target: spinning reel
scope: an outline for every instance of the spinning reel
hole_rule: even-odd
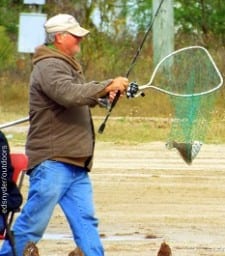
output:
[[[140,96],[144,97],[145,96],[144,92],[140,92],[139,89],[139,85],[135,82],[131,82],[128,87],[127,90],[126,94],[127,98],[132,98]]]

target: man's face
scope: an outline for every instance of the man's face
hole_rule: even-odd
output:
[[[78,37],[72,34],[68,33],[61,33],[56,35],[56,47],[64,53],[72,57],[76,55],[76,54],[80,52],[80,43],[82,39],[82,37]]]

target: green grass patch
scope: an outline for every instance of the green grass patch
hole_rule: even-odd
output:
[[[171,127],[171,123],[170,119],[164,118],[136,118],[114,117],[109,119],[106,125],[104,132],[101,134],[98,133],[98,129],[103,120],[103,117],[94,117],[94,124],[96,131],[96,141],[112,142],[118,144],[129,145],[142,143],[146,143],[156,141],[162,141],[166,142]],[[220,121],[216,120],[212,120],[209,126],[208,132],[205,138],[204,143],[220,144],[225,143],[225,120]],[[10,145],[15,146],[24,146],[26,139],[26,132],[21,132],[21,129],[16,129],[16,125],[12,128],[2,129],[9,139]],[[22,125],[18,125],[19,128]]]
[[[155,118],[128,118],[122,117],[120,118],[110,118],[106,124],[105,131],[101,134],[98,133],[98,129],[103,119],[103,117],[101,121],[99,119],[95,120],[94,124],[95,122],[97,140],[111,142],[127,144],[140,143],[144,143],[154,141],[165,140],[167,135],[169,131],[169,124],[167,119],[159,119],[157,122]]]

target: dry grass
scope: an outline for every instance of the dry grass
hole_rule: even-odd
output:
[[[0,117],[0,121],[10,121],[18,118],[21,116],[27,115],[28,109],[28,98],[27,85],[26,85],[22,83],[11,83],[13,82],[9,80],[0,83],[0,88],[1,92],[0,97],[0,113],[1,113]]]
[[[144,98],[140,97],[136,99],[127,100],[124,96],[118,103],[118,104],[112,112],[103,134],[98,134],[97,131],[106,114],[106,109],[96,108],[92,110],[96,130],[97,140],[104,141],[110,141],[123,144],[149,142],[154,141],[166,141],[171,127],[171,120],[172,116],[169,102],[167,97],[153,91],[149,92]],[[7,82],[0,84],[2,93],[0,95],[0,122],[1,124],[20,119],[28,115],[28,89],[25,83],[16,84],[14,83],[8,84]],[[225,143],[225,121],[224,100],[219,100],[217,106],[212,115],[213,119],[209,124],[208,133],[206,137],[206,142],[213,143]],[[11,137],[14,144],[19,145],[24,144],[26,133],[21,130],[14,127],[14,129],[5,129],[4,131]]]
[[[94,123],[96,131],[96,141],[113,142],[119,144],[128,145],[151,142],[156,141],[162,141],[166,142],[170,131],[170,120],[166,118],[140,118],[111,117],[108,121],[105,129],[102,135],[97,132],[99,127],[103,120],[103,117],[98,117],[94,116]],[[224,121],[213,120],[210,124],[208,131],[208,133],[205,138],[205,143],[220,144],[225,142],[225,128]],[[24,146],[26,138],[27,124],[23,124],[9,128],[4,129],[4,132],[7,136],[11,145],[16,146]]]

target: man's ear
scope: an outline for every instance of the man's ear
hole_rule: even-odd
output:
[[[55,36],[55,42],[60,44],[61,43],[62,43],[63,34],[57,33]]]

